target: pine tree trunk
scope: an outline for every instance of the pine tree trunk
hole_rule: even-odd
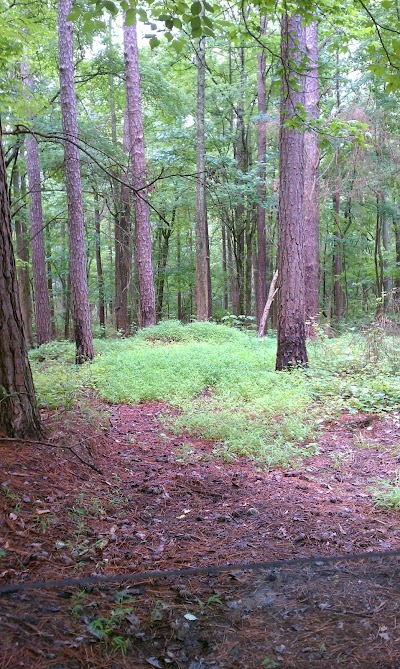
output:
[[[333,203],[335,226],[335,243],[333,263],[334,283],[335,316],[337,324],[341,322],[343,318],[344,304],[344,292],[342,286],[343,260],[342,253],[342,236],[340,224],[340,194],[338,182],[333,195]]]
[[[201,321],[210,319],[212,315],[211,293],[210,260],[207,214],[206,191],[205,156],[205,38],[201,37],[198,41],[197,49],[197,168],[196,209],[196,292],[197,320]]]
[[[391,304],[392,282],[389,272],[389,248],[390,250],[389,241],[389,220],[387,214],[385,200],[385,193],[381,193],[380,198],[382,225],[382,234],[383,256],[383,290],[384,294],[383,301],[383,306],[385,314],[389,309]]]
[[[6,174],[2,144],[2,131],[0,122],[0,433],[9,437],[30,438],[40,438],[43,430],[36,402],[31,371],[29,363],[19,298],[19,293],[16,268],[12,243],[12,235]]]
[[[81,181],[79,148],[76,144],[78,140],[77,114],[74,79],[73,40],[72,23],[66,20],[72,8],[72,0],[58,0],[59,61],[60,89],[60,95],[63,129],[65,136],[64,147],[69,230],[70,265],[71,288],[73,307],[74,330],[76,346],[76,363],[80,364],[87,360],[93,359],[94,355],[89,306],[86,261],[85,232]]]
[[[131,190],[127,185],[121,184],[121,192],[120,205],[115,223],[115,326],[117,331],[123,335],[127,335],[129,330],[128,313],[128,294],[131,277],[131,246],[130,242],[131,234],[131,225],[130,221],[131,213]],[[128,151],[130,144],[128,119],[126,115],[124,126],[124,146]]]
[[[139,288],[140,308],[140,327],[154,326],[156,320],[155,298],[150,221],[150,209],[147,201],[148,193],[145,187],[147,175],[141,97],[139,64],[136,25],[128,26],[124,24],[124,49],[129,137],[129,143],[133,180],[134,195],[136,262]]]
[[[304,180],[305,194],[304,211],[305,241],[304,254],[306,291],[305,296],[305,307],[306,319],[308,323],[307,332],[310,337],[314,335],[318,316],[319,294],[319,159],[318,134],[314,131],[306,131],[304,136],[305,150],[305,173]],[[319,100],[318,61],[318,25],[316,21],[306,26],[306,51],[308,60],[305,81],[305,106],[308,120],[312,121],[318,118],[319,114],[318,106]]]
[[[25,335],[28,347],[32,347],[33,343],[32,312],[33,314],[30,284],[29,265],[29,238],[23,209],[19,209],[19,205],[15,204],[18,210],[14,217],[14,222],[16,238],[18,265],[17,270],[21,310],[23,319]],[[24,199],[24,194],[23,177],[21,180],[16,166],[13,173],[13,201],[17,202],[20,197]]]
[[[263,313],[267,298],[267,262],[266,239],[266,218],[264,202],[266,197],[266,167],[265,167],[267,143],[266,138],[266,119],[265,117],[267,108],[266,97],[266,53],[263,48],[258,54],[258,79],[257,88],[258,110],[259,118],[257,124],[257,152],[259,183],[257,189],[257,193],[259,201],[257,205],[257,250],[255,271],[256,320],[259,327]],[[267,23],[267,17],[263,17],[260,28],[260,34],[265,34]]]
[[[48,290],[48,283],[44,237],[44,225],[43,218],[39,149],[37,139],[32,135],[26,135],[26,148],[28,183],[30,202],[30,222],[32,257],[32,267],[34,290],[34,300],[37,340],[39,346],[50,341],[52,337],[50,302]],[[27,69],[24,64],[21,68],[27,98],[31,94],[33,83],[32,78],[28,76]]]
[[[227,235],[226,226],[223,220],[221,225],[222,235],[222,261],[223,283],[223,309],[228,312],[229,305],[228,288],[227,281],[228,273],[227,250]]]
[[[98,307],[99,323],[102,330],[102,336],[105,336],[105,307],[104,284],[104,279],[102,262],[101,251],[101,217],[98,194],[95,192],[94,197],[95,234],[96,269],[97,271],[98,301]]]
[[[177,251],[176,256],[177,268],[178,282],[177,305],[177,317],[179,321],[183,320],[182,296],[181,283],[181,233],[180,226],[178,226],[177,233]]]
[[[282,77],[280,135],[280,176],[278,260],[277,264],[279,288],[278,323],[278,343],[276,369],[281,370],[307,363],[305,323],[304,239],[304,133],[296,129],[287,128],[285,124],[296,112],[296,105],[300,104],[304,105],[304,75],[296,71],[305,50],[305,32],[300,15],[289,16],[285,14],[282,18],[281,57],[284,70]],[[292,79],[297,82],[296,91],[291,84]]]

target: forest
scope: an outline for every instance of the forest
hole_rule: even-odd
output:
[[[309,1],[233,0],[0,0],[0,547],[0,666],[48,669],[155,668],[200,669],[332,669],[336,667],[399,668],[400,439],[400,231],[398,106],[400,86],[400,11],[396,0]]]

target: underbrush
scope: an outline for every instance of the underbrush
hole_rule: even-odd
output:
[[[175,430],[185,429],[217,443],[216,452],[226,459],[240,455],[259,459],[268,467],[287,466],[297,457],[311,454],[315,449],[314,445],[303,446],[313,440],[319,424],[326,416],[343,411],[380,412],[400,407],[400,358],[396,341],[381,334],[382,346],[364,334],[352,333],[333,340],[323,339],[309,345],[310,366],[308,370],[296,370],[285,373],[274,371],[276,344],[274,339],[257,340],[254,335],[225,326],[206,322],[183,325],[176,321],[168,321],[142,331],[133,338],[95,340],[96,357],[92,363],[77,367],[73,364],[74,348],[71,343],[53,342],[30,353],[40,406],[55,407],[63,405],[69,408],[90,388],[111,403],[136,403],[148,401],[160,401],[180,409],[178,417],[165,416],[168,425]]]
[[[309,346],[310,367],[307,371],[314,397],[324,403],[327,411],[340,412],[340,411],[377,413],[400,408],[400,355],[399,338],[385,332],[375,326],[363,333],[354,331],[336,339],[322,339]]]

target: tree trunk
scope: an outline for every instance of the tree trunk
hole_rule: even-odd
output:
[[[12,243],[12,235],[6,174],[2,144],[2,131],[0,122],[0,432],[9,437],[39,439],[43,431],[35,397],[32,375],[29,363],[24,331],[22,314],[20,306],[17,274]]]
[[[100,327],[102,328],[102,336],[105,336],[105,304],[104,285],[104,281],[101,252],[101,217],[98,194],[94,192],[94,205],[95,227],[95,241],[96,263],[97,274],[98,296],[98,311]]]
[[[177,233],[177,251],[176,255],[177,269],[178,290],[177,297],[177,317],[179,321],[183,321],[182,295],[181,284],[181,233],[180,226],[178,226]]]
[[[140,327],[146,327],[156,324],[156,316],[150,221],[150,210],[147,200],[148,194],[146,188],[146,162],[141,97],[140,80],[136,24],[129,26],[124,25],[124,49],[126,84],[128,125],[129,129],[129,141],[134,193],[136,261],[139,287],[140,311]]]
[[[255,280],[256,314],[257,325],[259,326],[262,318],[264,307],[267,297],[267,263],[266,240],[266,218],[264,201],[266,197],[266,168],[265,164],[267,143],[266,138],[266,112],[267,108],[266,97],[266,53],[264,48],[258,54],[258,81],[257,88],[258,110],[259,117],[257,125],[257,152],[259,183],[257,189],[258,200],[257,209],[257,247]],[[267,25],[267,17],[263,17],[261,21],[260,34],[265,34]]]
[[[160,232],[161,236],[157,272],[157,283],[158,287],[157,296],[157,305],[156,310],[157,316],[157,320],[161,320],[162,316],[164,292],[166,273],[169,249],[169,243],[175,221],[176,211],[175,207],[172,213],[171,221],[168,226],[163,220],[161,224],[167,227],[161,228]]]
[[[305,296],[305,313],[308,324],[307,330],[308,336],[314,336],[318,317],[319,289],[319,159],[318,134],[314,131],[306,131],[304,135],[305,153],[305,170],[304,181],[305,193],[304,212],[305,244],[304,248],[305,278],[306,291]],[[306,50],[308,61],[305,82],[305,107],[309,121],[317,120],[319,114],[318,106],[319,100],[318,61],[318,25],[316,21],[306,26]]]
[[[382,231],[383,259],[383,294],[384,292],[383,301],[383,306],[385,314],[389,310],[391,302],[392,282],[389,272],[389,220],[387,214],[385,200],[385,194],[381,192],[380,201],[381,209]]]
[[[229,304],[228,292],[227,279],[228,275],[227,246],[227,233],[226,226],[223,220],[221,224],[222,238],[222,262],[223,284],[223,309],[228,312]]]
[[[283,69],[281,95],[280,144],[279,238],[278,243],[278,260],[277,264],[279,291],[278,320],[278,343],[276,369],[281,370],[301,365],[307,364],[305,325],[304,239],[304,133],[296,129],[286,127],[286,122],[296,114],[296,105],[300,104],[304,105],[304,75],[297,71],[305,50],[305,32],[300,15],[289,16],[285,14],[282,18],[281,54]],[[295,88],[290,82],[296,81]]]
[[[28,183],[30,202],[30,222],[32,257],[32,267],[34,290],[34,300],[37,340],[39,346],[50,341],[52,337],[51,317],[48,284],[44,238],[44,227],[43,218],[39,149],[37,139],[32,135],[26,135],[26,148]],[[32,78],[28,76],[26,65],[22,65],[21,71],[28,100],[33,86]]]
[[[127,335],[129,330],[128,315],[128,294],[131,277],[131,247],[130,243],[131,231],[130,217],[131,215],[131,189],[126,185],[121,184],[121,196],[115,223],[115,326],[117,331],[123,335]],[[129,137],[129,122],[126,114],[124,125],[124,146],[129,151],[130,142]]]
[[[343,320],[344,302],[344,292],[342,286],[343,260],[342,253],[342,237],[340,223],[340,195],[338,179],[333,196],[334,219],[335,225],[335,242],[333,264],[333,269],[335,312],[336,322],[339,323]]]
[[[205,131],[204,127],[205,121],[205,39],[203,35],[198,41],[196,58],[197,62],[197,175],[196,198],[196,294],[197,320],[201,321],[210,319],[212,315],[210,265],[210,258],[208,232],[206,190],[205,155]]]
[[[93,359],[94,355],[89,306],[86,261],[85,234],[81,180],[79,148],[76,144],[78,140],[78,131],[74,76],[73,47],[73,36],[72,23],[66,20],[72,8],[72,0],[58,0],[59,61],[60,85],[60,95],[63,129],[65,136],[64,146],[66,181],[68,208],[70,259],[70,270],[76,352],[76,363],[80,364],[87,360]]]
[[[19,290],[20,303],[24,326],[25,335],[28,347],[33,347],[32,310],[32,304],[30,284],[29,265],[29,238],[24,214],[24,210],[19,208],[19,204],[16,204],[17,212],[14,216],[14,221],[16,238],[18,265],[17,269]],[[23,178],[20,179],[18,169],[14,168],[13,177],[13,201],[17,202],[21,198],[25,199],[24,196]]]

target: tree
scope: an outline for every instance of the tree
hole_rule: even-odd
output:
[[[149,204],[147,200],[146,177],[147,172],[146,161],[142,109],[136,23],[129,26],[124,22],[124,49],[129,139],[129,153],[131,158],[132,178],[134,193],[136,262],[139,288],[140,310],[140,328],[155,325],[156,317],[155,296],[153,271]]]
[[[78,132],[74,74],[73,47],[73,32],[72,23],[67,18],[72,8],[72,0],[59,0],[58,7],[60,93],[63,128],[65,138],[64,145],[66,185],[68,206],[70,264],[70,272],[73,307],[74,328],[76,347],[76,362],[80,364],[87,360],[93,359],[94,355],[89,306],[86,261],[85,232],[78,139]]]
[[[257,324],[260,325],[261,320],[267,297],[267,262],[266,239],[266,219],[264,202],[266,195],[266,171],[265,166],[267,142],[266,141],[266,65],[266,54],[265,49],[261,49],[258,55],[258,76],[257,87],[258,109],[259,118],[257,126],[257,156],[259,168],[259,176],[260,182],[257,189],[259,201],[257,204],[257,257],[255,278],[256,312]],[[262,17],[260,28],[260,33],[265,34],[267,23],[267,17]]]
[[[32,375],[29,363],[19,298],[16,268],[12,243],[12,236],[6,173],[2,143],[2,130],[0,121],[0,431],[9,437],[39,439],[43,431],[35,397]]]
[[[304,231],[306,242],[304,246],[305,283],[305,315],[308,322],[308,333],[312,336],[315,330],[315,325],[318,317],[319,295],[319,198],[320,194],[319,183],[319,155],[318,136],[315,130],[307,129],[304,135],[305,165],[304,182]],[[318,47],[318,25],[315,21],[305,27],[306,52],[308,60],[306,67],[305,86],[305,109],[307,113],[307,121],[314,121],[319,117]]]
[[[301,16],[284,14],[282,18],[281,47],[282,71],[280,133],[280,175],[278,260],[277,264],[279,287],[278,314],[278,343],[276,369],[281,370],[307,363],[305,327],[304,239],[304,134],[301,128],[292,127],[299,105],[304,105],[304,66],[302,62],[305,52],[305,31]]]
[[[44,225],[42,207],[42,197],[40,168],[39,147],[36,137],[29,134],[26,138],[26,153],[30,207],[30,224],[32,255],[32,268],[34,287],[34,300],[37,342],[39,346],[50,341],[52,337],[51,317],[44,238]],[[28,74],[28,69],[24,63],[21,69],[25,87],[27,102],[32,93],[33,80]]]
[[[211,288],[210,263],[210,255],[207,216],[206,188],[205,153],[205,135],[204,131],[205,113],[205,39],[203,35],[198,41],[196,57],[197,69],[197,170],[196,203],[196,294],[197,320],[201,321],[210,319],[212,315]]]

